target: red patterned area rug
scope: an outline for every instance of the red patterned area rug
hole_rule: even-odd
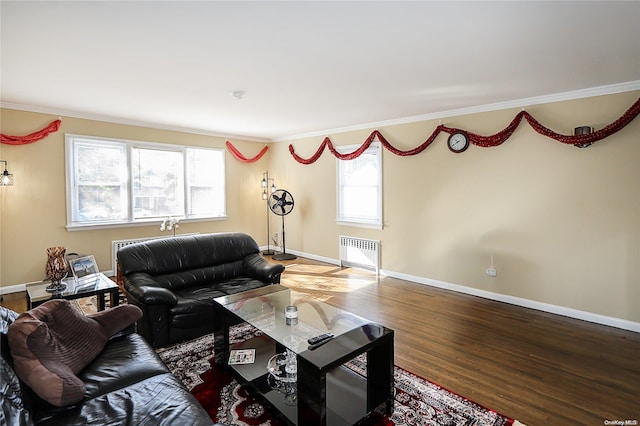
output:
[[[213,363],[213,335],[208,335],[201,338],[188,342],[161,349],[157,351],[170,370],[180,379],[207,411],[214,421],[228,425],[246,426],[261,425],[284,425],[285,423],[273,413],[271,408],[252,396],[248,390],[241,386],[229,375],[217,368]],[[395,405],[393,414],[389,416],[374,412],[364,424],[368,426],[391,425],[450,426],[489,426],[522,425],[517,422],[411,373],[395,365]],[[346,366],[365,376],[366,366],[363,358],[358,358]],[[232,334],[237,341],[247,339],[247,333],[256,333],[245,328],[237,328]]]

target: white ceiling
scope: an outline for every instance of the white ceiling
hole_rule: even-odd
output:
[[[396,120],[465,111],[487,105],[517,104],[531,98],[587,93],[605,85],[607,90],[640,88],[640,2],[372,2],[246,2],[180,1],[152,2],[59,2],[1,1],[1,106],[177,129],[260,140],[278,140]],[[231,96],[237,89],[246,92],[241,100]]]

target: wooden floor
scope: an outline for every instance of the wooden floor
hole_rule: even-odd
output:
[[[640,334],[498,302],[386,277],[376,279],[373,274],[298,258],[289,262],[282,279],[283,285],[316,294],[328,303],[381,323],[395,330],[395,364],[401,367],[529,426],[546,425],[604,425],[606,420],[640,420]]]
[[[377,278],[371,273],[298,258],[284,263],[288,266],[282,278],[283,285],[315,294],[326,302],[383,324],[395,330],[395,364],[401,367],[529,426],[546,425],[604,425],[606,420],[640,420],[640,334],[475,297],[386,277]],[[26,297],[21,293],[4,296],[3,305],[18,311],[26,311]]]

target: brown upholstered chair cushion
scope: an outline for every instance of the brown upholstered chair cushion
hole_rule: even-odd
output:
[[[86,316],[71,306],[68,300],[56,299],[47,302],[21,315],[10,325],[8,335],[10,347],[17,375],[43,399],[56,406],[65,406],[82,400],[85,390],[84,384],[76,375],[90,363],[103,349],[111,336],[141,318],[142,314],[140,309],[132,305],[122,305],[91,315]]]

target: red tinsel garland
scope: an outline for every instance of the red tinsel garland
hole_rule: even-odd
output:
[[[61,123],[61,119],[57,119],[49,124],[48,126],[41,130],[30,134],[25,136],[11,136],[3,134],[0,134],[0,142],[5,144],[14,145],[20,145],[29,144],[40,140],[44,138],[49,134],[58,130]]]
[[[265,146],[255,157],[251,158],[247,158],[236,148],[228,141],[226,141],[226,145],[230,152],[239,160],[243,162],[248,163],[254,162],[260,159],[268,151],[268,146]]]
[[[492,135],[485,136],[455,128],[439,125],[436,128],[426,141],[417,147],[406,151],[400,150],[392,146],[378,130],[374,130],[361,146],[356,150],[350,153],[342,154],[337,151],[328,137],[326,137],[315,153],[307,159],[303,158],[296,154],[293,145],[289,144],[289,150],[294,159],[301,164],[311,164],[318,160],[327,146],[335,157],[342,160],[349,160],[357,158],[369,147],[376,137],[386,149],[398,156],[407,156],[419,154],[431,144],[442,131],[451,134],[462,130],[468,135],[470,143],[482,147],[494,147],[502,144],[511,136],[524,118],[536,132],[565,144],[580,145],[587,145],[607,137],[621,130],[640,114],[640,97],[620,118],[603,128],[590,134],[574,135],[563,135],[555,132],[539,123],[532,115],[525,111],[520,111],[509,124],[502,130]]]

